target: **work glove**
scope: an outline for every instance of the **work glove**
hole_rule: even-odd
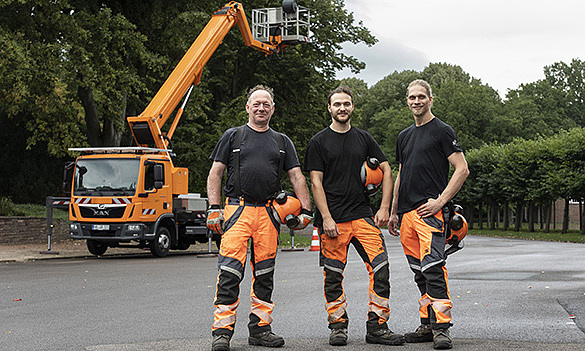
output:
[[[313,220],[313,216],[312,212],[306,209],[301,209],[301,213],[297,216],[299,220],[299,224],[292,229],[298,230],[301,230],[307,227],[312,220]]]
[[[219,205],[211,205],[207,212],[207,221],[206,223],[208,228],[214,232],[220,235],[224,233],[223,227],[224,221],[223,214],[223,210],[219,208]]]

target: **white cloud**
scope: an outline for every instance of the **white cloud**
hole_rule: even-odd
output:
[[[430,62],[444,62],[459,65],[467,72],[498,90],[502,96],[507,90],[517,88],[520,84],[532,82],[543,78],[543,67],[559,61],[569,62],[573,58],[585,59],[585,42],[582,38],[585,3],[579,0],[559,0],[554,2],[542,0],[495,0],[487,1],[457,0],[419,0],[415,2],[396,0],[346,0],[346,8],[354,13],[356,20],[363,22],[380,41],[370,49],[364,46],[346,46],[344,51],[367,63],[367,68],[359,76],[371,85],[396,70],[412,69],[420,70]],[[339,77],[353,76],[349,71],[340,72]]]
[[[349,55],[356,57],[366,63],[366,69],[359,73],[359,77],[370,84],[374,84],[381,79],[395,71],[412,70],[422,70],[428,64],[429,60],[423,53],[414,49],[392,40],[387,40],[383,43],[379,42],[370,48],[364,44],[355,45],[351,44],[344,46],[344,52]],[[355,76],[347,69],[340,72],[339,76]]]

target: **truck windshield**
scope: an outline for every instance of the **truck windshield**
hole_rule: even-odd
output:
[[[79,159],[76,164],[74,178],[74,195],[79,196],[131,196],[135,194],[139,173],[140,162],[139,159]]]

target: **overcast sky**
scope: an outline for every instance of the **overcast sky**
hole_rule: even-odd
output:
[[[585,61],[585,0],[492,0],[486,1],[464,0],[345,0],[345,7],[353,13],[357,21],[361,21],[379,41],[373,47],[348,45],[344,46],[344,52],[356,57],[368,65],[357,77],[363,79],[371,86],[392,72],[410,69],[420,71],[431,62],[444,62],[461,66],[465,72],[496,89],[503,98],[508,89],[514,89],[523,83],[529,83],[544,78],[543,71],[544,66],[561,61],[569,63],[574,57]],[[337,78],[353,76],[350,71],[342,71]]]

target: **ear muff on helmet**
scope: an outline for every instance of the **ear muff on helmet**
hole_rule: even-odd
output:
[[[446,242],[448,247],[446,247],[445,253],[448,255],[457,251],[463,248],[463,240],[468,232],[468,225],[465,217],[461,214],[462,210],[461,206],[455,204],[454,209],[455,214],[452,216],[450,224],[451,229],[451,233]]]
[[[360,174],[360,178],[364,187],[364,191],[370,196],[376,193],[383,179],[383,173],[380,167],[380,162],[375,158],[367,158],[361,168]]]
[[[467,234],[468,230],[468,225],[466,220],[463,216],[459,214],[455,214],[452,219],[451,224],[451,235],[450,239],[454,239],[458,241],[460,241],[464,239]]]
[[[301,203],[298,199],[293,196],[287,194],[286,192],[282,191],[277,194],[274,199],[272,207],[273,207],[273,215],[281,224],[285,224],[291,228],[295,227],[299,225],[299,218],[297,217],[301,211]]]

